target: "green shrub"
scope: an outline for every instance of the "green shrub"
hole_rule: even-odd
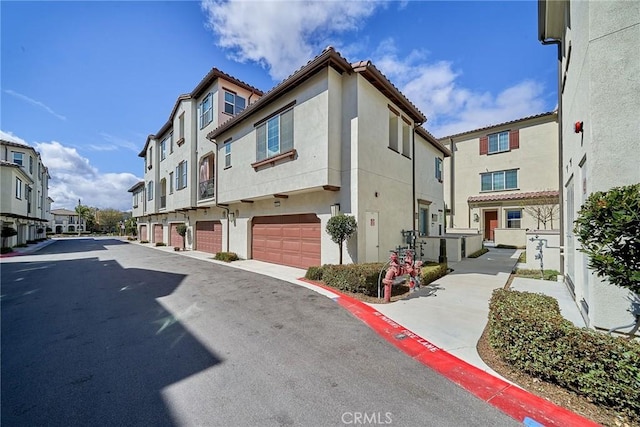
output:
[[[497,247],[495,248],[506,249],[522,249],[526,248],[524,246],[520,246],[503,244],[499,244],[495,246]]]
[[[421,270],[421,285],[425,286],[442,277],[447,274],[447,264],[445,263],[437,264],[439,263],[430,263],[423,266]]]
[[[366,263],[362,264],[334,265],[326,265],[322,267],[322,279],[325,284],[339,290],[355,293],[359,293],[370,296],[377,296],[378,288],[378,280],[381,270],[384,265],[383,263]],[[384,277],[384,270],[381,275]]]
[[[129,241],[136,241],[137,239],[137,238],[132,236],[128,236],[127,239]]]
[[[323,271],[323,267],[321,266],[313,266],[308,268],[304,278],[315,281],[321,281],[322,279]]]
[[[0,250],[0,254],[4,254],[13,252],[13,249],[10,247],[1,247]]]
[[[237,254],[233,252],[219,252],[215,254],[214,259],[226,262],[230,262],[239,260],[239,258]]]
[[[499,356],[509,364],[534,376],[568,389],[586,397],[597,404],[608,406],[632,418],[640,416],[640,343],[576,327],[561,315],[557,301],[553,298],[539,294],[498,289],[494,291],[490,304],[489,323],[489,341]]]
[[[518,259],[518,263],[526,263],[526,251],[522,251]]]
[[[536,279],[541,279],[541,274],[540,270],[532,269],[515,269],[515,275],[519,277],[531,278]],[[548,269],[550,270],[543,270],[542,278],[543,280],[556,281],[558,276],[560,272],[556,270]]]
[[[165,246],[167,245],[163,242],[156,242],[155,245],[156,247],[160,247]]]
[[[485,247],[484,247],[479,250],[467,256],[469,258],[476,258],[490,251],[489,250],[489,249]]]
[[[139,242],[145,244],[148,243],[150,242],[147,240],[142,240]]]

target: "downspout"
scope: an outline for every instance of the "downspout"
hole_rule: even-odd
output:
[[[564,187],[563,178],[563,140],[562,117],[562,40],[553,39],[551,40],[540,40],[543,45],[557,45],[558,76],[557,77],[558,85],[557,89],[558,95],[558,107],[557,111],[558,133],[558,147],[559,151],[558,162],[559,201],[559,217],[560,231],[559,235],[560,257],[560,274],[564,276],[564,239],[565,235],[564,214],[564,198],[563,191]]]
[[[413,234],[411,242],[415,242],[414,241],[413,237],[415,237],[416,223],[415,219],[416,213],[416,170],[415,159],[416,155],[415,146],[415,128],[412,134],[412,195],[413,193],[412,202],[412,230]]]
[[[455,151],[454,142],[453,138],[450,138],[450,149],[451,153],[450,168],[450,202],[449,211],[450,209],[449,218],[449,227],[454,228],[453,220],[455,213],[455,166]],[[470,229],[470,223],[469,226]]]
[[[217,141],[215,139],[211,140],[210,138],[211,143],[212,141],[216,147],[216,152],[214,158],[215,169],[214,172],[214,180],[215,202],[215,207],[223,209],[226,211],[226,251],[229,252],[230,244],[230,235],[229,237],[230,229],[229,210],[228,206],[219,205],[218,200],[218,183],[219,179],[218,170],[218,153],[219,149]]]

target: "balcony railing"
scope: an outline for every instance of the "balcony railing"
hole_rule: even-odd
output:
[[[210,198],[214,196],[214,179],[210,179],[208,180],[199,182],[199,195],[198,199],[200,200]]]

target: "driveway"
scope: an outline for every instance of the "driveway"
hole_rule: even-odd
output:
[[[208,262],[109,239],[60,240],[35,254],[2,259],[2,365],[1,404],[3,425],[173,425],[248,426],[388,424],[406,426],[518,425],[515,421],[400,352],[328,298],[294,284]]]

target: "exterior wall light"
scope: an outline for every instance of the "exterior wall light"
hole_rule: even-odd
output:
[[[473,216],[474,222],[479,222],[479,215],[476,213],[474,213]]]

